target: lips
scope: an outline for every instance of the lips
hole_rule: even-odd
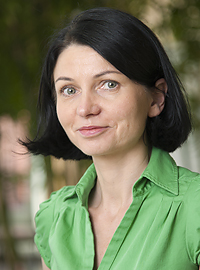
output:
[[[107,126],[103,127],[105,126],[101,127],[103,126],[85,126],[83,127],[82,127],[79,129],[78,130],[82,136],[83,135],[85,137],[91,137],[99,134],[103,132],[109,128]]]

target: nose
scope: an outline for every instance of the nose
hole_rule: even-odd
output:
[[[92,93],[91,92],[89,93],[82,93],[79,99],[79,103],[77,107],[77,114],[82,117],[88,117],[98,115],[101,111],[100,105]]]

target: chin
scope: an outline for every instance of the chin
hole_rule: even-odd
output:
[[[86,147],[82,148],[84,147],[79,147],[77,146],[83,153],[89,156],[101,156],[109,154],[109,149],[98,149],[98,147],[97,146],[93,148],[89,147],[86,150]]]
[[[90,150],[86,150],[80,149],[85,155],[93,157],[94,156],[98,156],[105,155],[105,153],[104,152],[100,152],[99,150],[99,152],[94,150],[95,151]]]

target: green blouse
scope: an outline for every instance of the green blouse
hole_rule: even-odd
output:
[[[198,269],[200,261],[200,175],[183,168],[177,166],[169,154],[161,150],[154,148],[148,166],[134,185],[132,190],[133,196],[133,200],[130,206],[114,234],[98,269],[103,270],[111,269],[116,270],[128,269],[133,270],[189,270]],[[76,186],[67,186],[56,192],[52,193],[51,198],[40,205],[40,209],[36,215],[36,229],[35,242],[43,259],[48,267],[53,270],[92,270],[94,261],[94,239],[87,205],[89,193],[95,184],[96,174],[94,165],[92,164]]]

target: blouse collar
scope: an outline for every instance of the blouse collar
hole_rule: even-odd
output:
[[[134,185],[133,190],[136,190],[139,186],[143,178],[145,178],[152,182],[163,189],[170,192],[175,195],[178,195],[178,169],[176,164],[172,157],[166,152],[160,149],[153,147],[149,163],[144,171],[140,177]],[[75,187],[75,191],[78,197],[82,204],[87,207],[88,197],[91,190],[94,186],[96,182],[96,171],[93,163],[87,170]]]

